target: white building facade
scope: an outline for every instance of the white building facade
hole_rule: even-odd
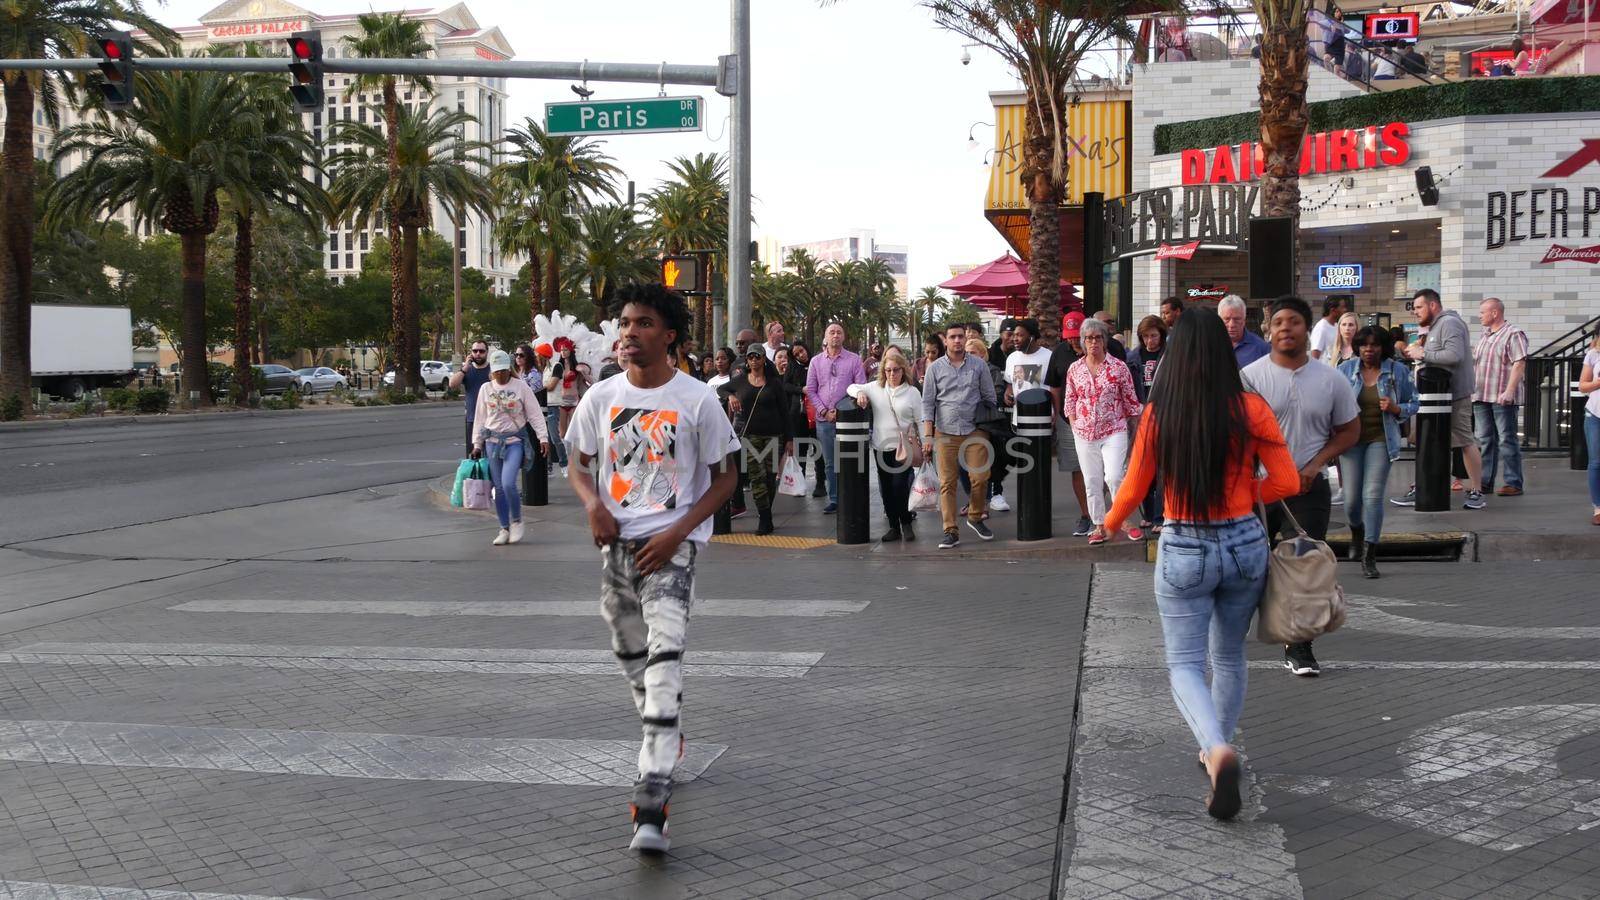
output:
[[[789,254],[797,250],[806,250],[817,262],[819,267],[833,262],[856,261],[875,259],[885,263],[894,276],[897,295],[902,299],[909,296],[908,246],[883,244],[876,240],[875,231],[868,229],[855,229],[840,237],[802,243],[784,245],[780,248],[778,261],[770,267],[774,270],[793,271],[788,265]]]

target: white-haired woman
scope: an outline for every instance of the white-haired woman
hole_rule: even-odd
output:
[[[1104,543],[1107,539],[1104,523],[1107,510],[1106,489],[1115,494],[1122,481],[1129,445],[1129,420],[1139,414],[1141,405],[1136,394],[1131,373],[1125,362],[1107,353],[1110,336],[1109,328],[1100,320],[1088,319],[1081,325],[1081,339],[1086,354],[1070,366],[1065,378],[1063,412],[1071,424],[1077,456],[1083,472],[1090,517],[1094,527],[1088,538],[1090,544]],[[1135,525],[1126,531],[1130,541],[1143,539],[1143,531]]]
[[[921,392],[910,384],[911,366],[898,348],[890,347],[883,356],[875,381],[847,386],[846,392],[862,408],[870,408],[872,412],[872,444],[878,471],[880,496],[889,527],[881,539],[884,543],[915,539],[909,508],[910,495],[916,459],[920,454],[918,429],[921,407]]]

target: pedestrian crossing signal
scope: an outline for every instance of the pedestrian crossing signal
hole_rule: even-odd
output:
[[[704,292],[704,275],[702,257],[695,255],[674,255],[663,257],[661,261],[661,281],[665,287],[683,294],[699,294]]]

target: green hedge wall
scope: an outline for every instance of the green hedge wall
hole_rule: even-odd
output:
[[[1459,116],[1600,111],[1600,76],[1524,78],[1508,77],[1484,78],[1385,92],[1379,92],[1309,104],[1310,131],[1363,127],[1397,121],[1412,123]],[[1187,149],[1203,149],[1259,139],[1258,112],[1250,112],[1157,126],[1154,137],[1156,155],[1172,153]]]

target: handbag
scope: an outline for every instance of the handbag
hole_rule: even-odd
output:
[[[795,456],[791,455],[785,458],[782,468],[778,490],[778,494],[800,497],[806,497],[814,487],[814,482],[801,468]]]
[[[907,439],[906,431],[895,410],[891,398],[890,405],[899,432],[895,454],[895,460],[911,468],[920,468],[925,461],[921,442]]]
[[[489,478],[488,463],[484,459],[474,460],[474,470],[463,483],[464,508],[484,510],[491,508],[492,490],[492,483]]]
[[[1336,556],[1326,543],[1310,537],[1299,524],[1286,504],[1279,502],[1296,535],[1277,544],[1269,554],[1265,587],[1258,608],[1257,641],[1274,644],[1292,644],[1308,642],[1324,634],[1337,630],[1345,621],[1347,613],[1346,597],[1337,579]],[[1265,509],[1257,502],[1265,521]]]
[[[463,491],[465,481],[470,477],[476,469],[476,461],[469,458],[461,460],[456,471],[450,498],[451,506],[459,508],[463,506],[464,500]]]
[[[913,511],[929,511],[938,509],[940,481],[931,464],[924,464],[918,472],[913,482],[909,507]]]

